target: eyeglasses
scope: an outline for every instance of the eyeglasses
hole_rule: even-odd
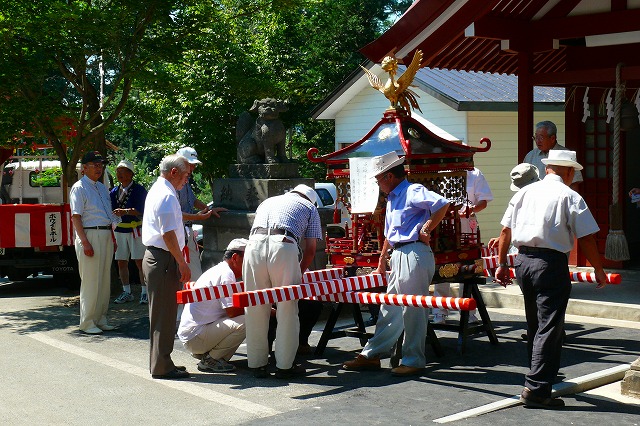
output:
[[[533,141],[539,141],[550,138],[552,136],[550,135],[544,135],[540,134],[538,135],[533,135],[532,138]]]
[[[88,166],[99,168],[104,168],[105,166],[105,164],[103,163],[93,163],[92,162],[85,164]]]
[[[376,180],[378,184],[387,178],[388,178],[389,173],[385,173],[382,177],[376,177]]]

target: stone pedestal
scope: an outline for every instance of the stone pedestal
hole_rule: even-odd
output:
[[[314,188],[314,180],[298,177],[298,163],[281,163],[277,164],[234,164],[230,166],[229,171],[230,178],[218,179],[214,180],[214,206],[226,208],[230,211],[220,213],[220,218],[212,217],[203,223],[204,245],[204,251],[202,255],[202,263],[203,271],[213,266],[222,260],[224,251],[231,240],[235,238],[248,238],[258,205],[267,198],[282,194],[300,184],[304,184]],[[324,240],[318,242],[316,256],[311,269],[322,269],[326,267],[327,259]],[[326,224],[332,221],[332,211],[321,211],[320,215],[323,226],[323,236],[326,231]]]
[[[640,358],[639,358],[631,364],[630,370],[625,373],[625,376],[621,384],[621,394],[637,398],[640,398]]]

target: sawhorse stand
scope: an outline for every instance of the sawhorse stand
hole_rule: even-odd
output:
[[[315,356],[321,356],[326,348],[328,341],[332,339],[344,337],[355,337],[359,338],[360,343],[363,347],[373,334],[367,332],[362,316],[362,313],[359,304],[335,303],[331,303],[331,311],[324,328],[323,332],[314,352]],[[336,328],[336,324],[344,305],[349,305],[352,310],[355,326],[340,327]],[[436,334],[431,324],[428,325],[427,330],[426,342],[431,345],[436,355],[440,358],[444,354]],[[392,356],[392,361],[401,350],[403,335],[401,335],[396,346],[396,355]]]
[[[462,280],[461,284],[464,284],[463,293],[461,297],[467,298],[471,297],[476,301],[477,311],[480,315],[481,319],[481,323],[473,325],[469,325],[469,311],[460,311],[460,319],[459,324],[433,324],[431,327],[437,330],[458,331],[458,353],[464,354],[466,347],[466,341],[468,336],[481,333],[486,332],[491,343],[495,345],[499,343],[492,323],[488,313],[480,291],[477,285],[484,283],[485,279],[481,277],[474,277],[468,279]]]

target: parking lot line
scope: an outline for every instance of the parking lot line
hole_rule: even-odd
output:
[[[208,401],[227,406],[236,410],[240,410],[256,417],[265,417],[280,414],[280,412],[269,407],[242,399],[233,397],[207,388],[201,385],[186,381],[154,380],[147,369],[126,363],[86,349],[53,338],[43,333],[34,333],[27,335],[37,341],[58,349],[102,364],[170,388],[181,391]]]

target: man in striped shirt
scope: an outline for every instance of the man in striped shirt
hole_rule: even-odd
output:
[[[317,240],[322,239],[321,223],[316,206],[317,197],[315,190],[305,185],[298,185],[288,193],[270,198],[261,203],[257,209],[249,241],[245,250],[243,273],[246,291],[298,284],[302,282],[302,274],[311,264],[315,255]],[[297,300],[278,303],[277,316],[278,325],[276,333],[275,352],[277,371],[276,378],[287,379],[297,375],[304,375],[305,371],[300,365],[293,365],[299,341],[299,324]],[[247,353],[249,367],[253,369],[256,377],[263,378],[268,376],[267,368],[269,351],[268,338],[269,317],[271,310],[270,304],[249,307],[246,309]],[[304,250],[300,262],[298,243],[304,237]]]

